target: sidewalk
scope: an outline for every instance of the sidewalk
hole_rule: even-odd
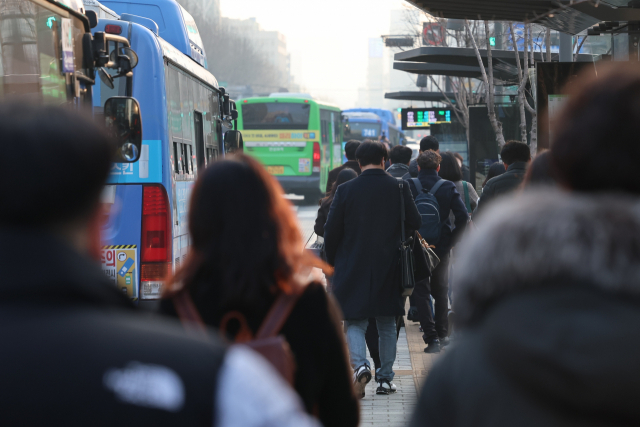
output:
[[[376,384],[373,380],[367,385],[365,398],[361,400],[361,427],[386,426],[407,426],[411,418],[417,399],[418,394],[430,369],[435,361],[443,352],[435,355],[424,353],[425,344],[422,339],[422,334],[419,330],[419,324],[408,321],[405,316],[405,328],[401,329],[397,347],[397,355],[394,367],[395,377],[394,382],[399,390],[395,393],[387,396],[375,394]],[[369,360],[372,367],[374,362]]]

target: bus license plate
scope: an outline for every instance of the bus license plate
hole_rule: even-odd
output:
[[[284,166],[267,166],[267,172],[273,175],[280,175],[284,174]]]

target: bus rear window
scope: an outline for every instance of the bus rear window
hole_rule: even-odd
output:
[[[372,139],[377,139],[381,134],[381,124],[377,123],[369,123],[361,122],[349,121],[349,125],[350,133],[345,133],[345,139],[353,139],[357,140]]]
[[[260,103],[246,104],[242,105],[242,116],[244,129],[249,130],[274,129],[281,129],[304,130],[308,129],[310,110],[310,104],[273,102],[274,103]]]

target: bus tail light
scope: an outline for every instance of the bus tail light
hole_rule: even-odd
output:
[[[318,142],[314,142],[313,145],[313,165],[312,172],[320,172],[321,156],[320,145]]]
[[[172,239],[172,231],[169,201],[164,187],[160,185],[143,185],[142,225],[141,248],[141,286],[140,293],[141,299],[154,299],[159,298],[163,290],[165,279],[171,271]]]
[[[109,24],[105,26],[105,33],[119,35],[122,33],[122,27],[118,25]]]

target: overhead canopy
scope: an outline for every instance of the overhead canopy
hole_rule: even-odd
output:
[[[395,62],[393,66],[394,69],[414,74],[435,75],[440,75],[454,77],[476,78],[478,79],[482,78],[480,67],[477,65],[473,66],[425,63],[421,62]],[[494,64],[494,75],[495,83],[499,84],[503,81],[517,81],[517,69],[512,66],[513,70],[500,67],[499,64]]]
[[[448,92],[444,94],[440,92],[432,92],[410,91],[402,91],[400,92],[394,92],[386,93],[385,96],[386,99],[398,100],[419,101],[441,102],[445,102],[447,98],[455,103],[455,94],[451,92]]]
[[[640,21],[640,9],[628,8],[629,0],[600,0],[595,2],[587,0],[407,0],[418,8],[435,16],[453,19],[458,19],[531,22],[536,22],[548,27],[565,33],[576,34],[602,21]]]

